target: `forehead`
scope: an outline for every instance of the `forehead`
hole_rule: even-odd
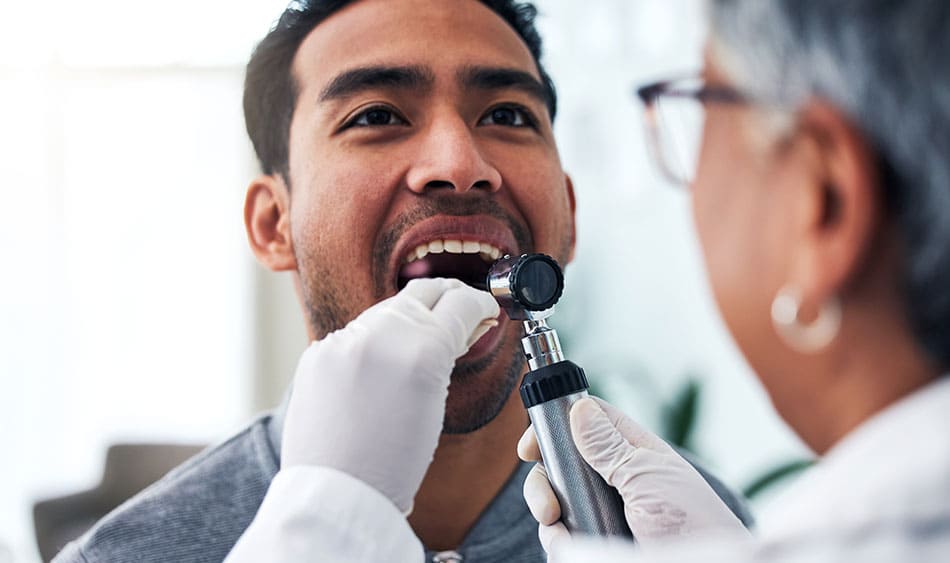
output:
[[[430,68],[436,77],[448,74],[454,76],[459,68],[469,66],[493,66],[519,69],[539,78],[533,59],[526,45],[512,28],[497,14],[477,0],[361,0],[350,5],[321,22],[303,41],[294,59],[293,72],[303,91],[322,87],[344,70],[371,65],[418,65]]]

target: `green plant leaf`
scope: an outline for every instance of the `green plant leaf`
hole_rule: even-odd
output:
[[[768,471],[748,485],[743,491],[746,498],[752,498],[779,482],[791,476],[801,472],[815,464],[814,460],[799,459],[784,463]]]
[[[668,442],[675,446],[691,451],[690,447],[698,414],[701,386],[697,380],[690,378],[679,391],[665,411],[664,421],[665,433]]]

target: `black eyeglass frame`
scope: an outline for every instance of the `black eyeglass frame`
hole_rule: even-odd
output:
[[[709,102],[729,104],[746,104],[752,101],[750,97],[731,87],[707,85],[700,76],[688,76],[679,78],[663,80],[647,84],[636,88],[635,92],[645,107],[644,122],[648,135],[650,150],[654,163],[671,183],[680,186],[688,186],[690,181],[677,173],[663,155],[660,136],[659,121],[656,109],[658,101],[663,97],[684,98],[694,99],[704,105]]]
[[[649,107],[655,103],[658,98],[664,96],[692,98],[704,103],[709,102],[743,104],[751,101],[748,96],[731,87],[725,86],[708,86],[701,77],[693,76],[685,77],[654,82],[636,88],[636,93],[645,106]],[[692,81],[693,85],[686,85]]]

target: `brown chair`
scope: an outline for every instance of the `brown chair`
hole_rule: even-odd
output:
[[[38,548],[43,561],[49,562],[66,544],[82,535],[97,521],[123,502],[159,479],[175,467],[202,450],[204,446],[173,444],[118,444],[108,447],[102,481],[95,488],[66,496],[39,501],[34,504],[33,513],[35,531]]]

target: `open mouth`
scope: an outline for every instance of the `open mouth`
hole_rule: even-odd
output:
[[[418,278],[433,278],[437,277],[458,279],[468,285],[481,290],[487,290],[486,280],[491,264],[504,253],[501,249],[483,241],[448,239],[435,239],[418,245],[404,257],[397,276],[397,287],[401,290],[410,280]]]

